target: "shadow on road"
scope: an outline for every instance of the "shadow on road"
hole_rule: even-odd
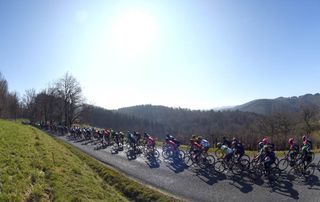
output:
[[[146,161],[146,163],[149,167],[149,168],[153,169],[155,168],[159,168],[160,166],[161,160],[157,158],[150,156],[151,157],[147,157],[145,163]]]
[[[312,175],[306,180],[305,184],[309,186],[308,188],[311,189],[316,190],[320,190],[320,182],[318,176]]]
[[[168,168],[176,173],[179,173],[184,171],[187,167],[184,162],[181,159],[174,158],[166,160],[166,162],[168,162],[167,166]]]
[[[253,183],[251,179],[249,178],[248,174],[244,173],[241,174],[243,175],[233,175],[232,174],[231,179],[233,181],[228,184],[232,185],[237,188],[242,192],[244,193],[248,193],[252,191],[253,191]]]
[[[293,199],[299,199],[299,192],[293,188],[293,186],[292,182],[283,178],[282,179],[274,181],[275,182],[270,183],[271,188],[271,192],[279,194],[284,196],[289,197]]]
[[[215,172],[211,169],[202,169],[198,168],[196,169],[195,170],[196,176],[201,180],[209,185],[212,185],[216,183],[220,180],[222,180],[226,179],[226,176],[222,174]]]

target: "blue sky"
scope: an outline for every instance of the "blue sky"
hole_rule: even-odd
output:
[[[319,92],[320,62],[320,0],[297,1],[293,0],[283,1],[262,0],[258,1],[243,0],[223,1],[138,1],[94,0],[90,1],[72,0],[67,1],[57,0],[39,1],[3,0],[0,3],[0,70],[8,80],[10,91],[17,91],[21,96],[26,89],[34,88],[39,91],[68,72],[75,76],[82,86],[87,102],[110,109],[141,104],[152,104],[195,109],[204,109],[241,104],[254,99],[265,98],[287,97]]]

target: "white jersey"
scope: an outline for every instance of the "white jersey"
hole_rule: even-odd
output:
[[[221,150],[223,150],[226,155],[234,152],[233,151],[233,150],[225,145],[223,145],[221,146]]]

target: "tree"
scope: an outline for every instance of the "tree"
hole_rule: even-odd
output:
[[[5,117],[6,115],[6,104],[8,93],[8,85],[6,80],[2,74],[1,73],[0,71],[0,117]]]
[[[18,116],[20,107],[19,103],[19,99],[17,93],[16,92],[8,94],[7,99],[7,103],[8,117],[11,118],[16,119]]]
[[[26,90],[24,95],[23,96],[22,100],[22,104],[24,111],[24,116],[28,118],[29,118],[29,120],[33,122],[34,121],[36,120],[36,115],[35,117],[36,111],[36,107],[35,102],[37,94],[36,93],[35,89],[30,89]]]
[[[307,134],[307,135],[311,134],[313,128],[312,127],[312,122],[319,111],[319,107],[318,106],[313,104],[308,104],[310,105],[305,105],[300,107],[301,114],[305,125],[305,130]]]
[[[63,105],[64,117],[65,125],[69,127],[76,121],[80,114],[83,101],[82,90],[79,82],[71,75],[67,73],[56,83],[56,87],[58,95],[63,101]]]

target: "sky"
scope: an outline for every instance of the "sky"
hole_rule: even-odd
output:
[[[86,102],[110,109],[143,104],[161,105],[194,109],[209,109],[218,107],[238,105],[255,99],[298,96],[303,94],[319,92],[320,64],[320,1],[316,0],[301,1],[293,0],[227,0],[160,0],[146,1],[120,0],[26,0],[0,0],[0,71],[8,81],[10,91],[17,91],[22,97],[26,89],[42,90],[68,72],[80,82]]]

